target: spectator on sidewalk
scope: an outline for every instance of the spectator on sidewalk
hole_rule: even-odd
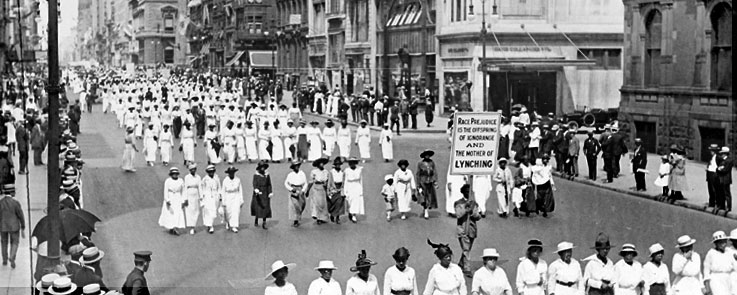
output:
[[[635,138],[635,149],[632,156],[632,169],[635,177],[636,187],[636,191],[646,191],[645,175],[647,172],[647,153],[642,146],[642,140],[639,138]]]
[[[394,130],[394,126],[396,125],[396,129],[397,135],[401,135],[400,132],[400,109],[396,101],[390,103],[391,105],[389,111],[389,116],[391,124],[390,130]]]
[[[14,166],[11,160],[11,156],[8,154],[9,150],[8,147],[4,145],[0,145],[0,185],[9,184],[14,184],[15,182]]]
[[[660,165],[658,172],[658,178],[655,180],[654,184],[659,187],[662,187],[662,196],[661,194],[663,200],[668,198],[669,194],[669,189],[668,185],[671,171],[672,167],[669,162],[669,158],[668,155],[663,155],[661,158],[662,163]]]
[[[711,157],[706,167],[706,178],[708,193],[708,207],[716,207],[716,201],[717,179],[717,162],[719,147],[717,144],[711,144],[709,147]]]
[[[730,187],[732,183],[732,170],[735,163],[729,158],[730,149],[724,145],[720,151],[718,161],[716,187],[717,205],[728,212],[730,212],[732,208],[732,199]],[[737,286],[733,287],[737,288]]]
[[[622,155],[627,153],[628,150],[625,144],[625,140],[624,135],[618,132],[618,128],[612,128],[613,133],[611,136],[612,162],[613,175],[616,179],[619,175],[621,170],[620,167],[620,160]]]
[[[27,165],[28,165],[29,156],[30,134],[27,129],[28,125],[25,120],[22,120],[15,132],[17,143],[17,148],[19,155],[19,170],[18,174],[24,174],[28,173]]]
[[[4,195],[0,201],[0,239],[3,261],[2,265],[6,266],[10,261],[10,265],[13,270],[16,266],[15,261],[19,243],[19,237],[25,238],[25,220],[21,205],[15,198],[15,185],[12,183],[2,185],[2,194]]]
[[[384,100],[382,99],[377,99],[373,105],[373,109],[375,114],[376,114],[376,126],[383,126],[384,124],[383,110],[384,108]],[[373,126],[373,120],[371,123],[372,123]]]
[[[556,155],[556,163],[558,172],[565,173],[567,172],[566,168],[566,164],[568,160],[569,139],[567,136],[568,131],[568,126],[564,124],[561,124],[560,129],[556,135],[554,139],[554,144]]]
[[[588,138],[584,142],[583,147],[583,151],[587,161],[589,174],[589,179],[595,181],[597,177],[597,159],[598,155],[601,151],[601,146],[599,142],[593,135],[593,131],[589,130],[587,134]]]
[[[433,112],[435,107],[431,97],[427,88],[426,91],[426,105],[424,111],[427,127],[432,127],[432,123],[434,119]]]
[[[566,168],[567,166],[566,172],[570,178],[577,177],[579,174],[578,160],[580,151],[581,150],[580,145],[580,140],[576,136],[575,130],[570,131],[567,136],[568,144],[568,157],[566,161]]]
[[[411,120],[411,128],[415,130],[417,129],[417,121],[418,109],[420,102],[421,104],[419,97],[415,96],[413,100],[410,103],[408,107]]]
[[[31,146],[34,152],[34,165],[39,166],[44,164],[42,161],[42,154],[45,148],[46,142],[44,138],[45,133],[41,129],[41,124],[40,120],[32,124],[30,139]]]
[[[404,129],[408,129],[409,127],[409,108],[410,104],[408,98],[404,97],[399,103],[399,112],[401,116],[402,124],[402,128]]]
[[[688,191],[688,185],[685,173],[686,162],[685,151],[681,146],[675,144],[670,146],[671,152],[669,157],[669,161],[673,168],[672,168],[668,186],[671,190],[670,199],[671,204],[676,200],[684,200],[685,198],[682,193],[684,191]]]

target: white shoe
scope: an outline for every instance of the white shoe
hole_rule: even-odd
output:
[[[233,227],[232,230],[233,233],[238,233],[238,228],[237,227]]]
[[[225,229],[228,230],[230,228],[228,223],[225,223]]]
[[[194,229],[190,229],[190,233],[189,231],[190,235],[194,235],[195,234],[195,230]]]
[[[407,219],[406,215],[403,214],[401,217],[402,220],[406,220]]]
[[[428,210],[424,210],[424,218],[427,219],[429,218],[429,214]]]

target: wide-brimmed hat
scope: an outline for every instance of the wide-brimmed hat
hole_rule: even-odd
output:
[[[84,295],[98,295],[105,294],[105,292],[101,290],[101,288],[99,284],[90,284],[88,285],[87,285],[82,288],[83,294]]]
[[[313,160],[312,166],[314,167],[318,167],[318,166],[327,164],[330,161],[326,158],[320,158],[314,161]]]
[[[636,257],[638,255],[638,251],[636,249],[635,245],[627,243],[622,245],[622,248],[619,253],[622,256],[624,256],[624,253],[634,253]]]
[[[320,123],[317,121],[312,121],[311,120],[310,125],[317,125]]]
[[[592,249],[609,249],[613,247],[614,246],[610,244],[609,236],[603,233],[599,233],[596,239],[594,246]]]
[[[393,175],[392,174],[388,174],[384,176],[384,181],[389,181],[387,180],[393,179]]]
[[[651,245],[648,250],[649,250],[650,256],[652,256],[659,253],[664,251],[664,249],[662,245],[658,243]]]
[[[285,264],[282,260],[278,260],[271,264],[271,271],[265,276],[265,280],[268,280],[273,278],[273,274],[279,270],[283,269],[284,268],[291,269],[297,266],[296,265],[295,263],[289,263]]]
[[[262,169],[267,169],[269,168],[269,164],[265,161],[262,161],[258,163],[256,167],[257,170]]]
[[[728,238],[725,233],[724,231],[717,231],[712,235],[713,239],[712,242],[715,242],[723,240],[727,240]]]
[[[53,281],[52,286],[48,289],[47,293],[54,295],[64,295],[73,294],[77,289],[77,285],[73,283],[70,278],[66,277],[61,277]]]
[[[505,162],[503,163],[508,163],[508,160],[506,158],[502,157],[500,158],[499,158],[497,162],[500,163]]]
[[[369,123],[365,120],[362,120],[358,123],[361,124],[367,124]]]
[[[729,239],[733,240],[737,240],[737,229],[735,229],[730,232],[730,234]]]
[[[89,264],[100,261],[104,256],[105,252],[100,250],[96,247],[89,247],[82,252],[82,257],[79,259],[80,263],[85,264]]]
[[[719,151],[720,149],[719,145],[715,144],[710,144],[710,146],[708,148],[709,150],[714,151]]]
[[[336,157],[333,162],[333,165],[336,166],[342,166],[340,165],[344,164],[344,162],[342,158],[343,157]]]
[[[429,149],[427,149],[420,153],[420,158],[425,158],[426,156],[431,157],[435,154],[435,152]]]
[[[169,170],[169,175],[175,174],[179,174],[180,172],[178,168],[176,167],[171,167]]]
[[[487,248],[483,250],[481,257],[484,258],[491,257],[495,258],[499,258],[501,256],[495,248]]]
[[[229,166],[225,171],[225,173],[229,173],[228,174],[237,172],[238,170],[237,168],[233,166]]]
[[[325,269],[335,270],[337,269],[334,265],[333,261],[327,260],[323,260],[319,262],[317,267],[313,268],[316,270],[320,270]]]
[[[50,273],[43,276],[42,276],[41,280],[36,283],[35,288],[40,292],[47,292],[50,287],[53,286],[53,282],[57,279],[61,277],[59,274],[55,273]]]
[[[213,165],[211,164],[207,166],[205,170],[207,172],[211,172],[216,170],[216,167]]]
[[[682,235],[684,236],[680,236],[677,240],[677,243],[676,248],[680,248],[689,246],[693,245],[696,241],[696,240],[687,235]]]
[[[352,157],[348,159],[347,162],[349,164],[353,163],[355,164],[359,162],[360,161],[359,159],[355,157]]]
[[[564,241],[558,244],[557,247],[556,253],[559,253],[563,251],[570,250],[574,249],[575,247],[572,243]]]
[[[532,239],[528,241],[527,246],[528,244],[528,249],[534,247],[538,247],[542,248],[543,246],[543,242],[538,239]]]
[[[367,258],[365,249],[364,251],[363,249],[360,254],[359,252],[358,258],[355,264],[355,266],[351,267],[350,270],[352,272],[356,272],[361,268],[369,267],[378,264],[369,258]]]
[[[408,160],[404,159],[402,159],[398,161],[397,165],[398,167],[405,166],[409,166],[409,164]]]

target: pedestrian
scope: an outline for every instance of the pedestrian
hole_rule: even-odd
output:
[[[510,284],[506,273],[498,264],[498,260],[500,256],[496,249],[492,248],[488,248],[483,250],[482,258],[483,264],[473,275],[471,287],[471,295],[512,295],[511,285]]]
[[[373,108],[374,112],[376,115],[376,126],[383,126],[385,122],[385,119],[383,115],[384,104],[384,100],[382,99],[377,99],[373,104]],[[372,122],[372,126],[374,126],[374,122]]]
[[[260,161],[271,161],[271,157],[273,146],[271,142],[271,137],[269,128],[270,124],[267,120],[263,124],[262,128],[258,130],[258,153]]]
[[[410,103],[408,109],[411,120],[411,128],[415,130],[417,129],[417,121],[418,109],[421,102],[419,96],[415,96],[411,102]]]
[[[216,129],[216,125],[214,122],[209,124],[208,129],[204,135],[204,143],[208,160],[208,164],[218,164],[221,162],[220,158],[219,153],[221,149],[221,143]]]
[[[104,252],[93,246],[82,251],[82,256],[79,260],[81,267],[71,276],[72,282],[79,286],[86,286],[92,284],[97,284],[99,289],[100,287],[106,291],[108,290],[102,279],[102,273],[98,272],[100,259],[104,256]],[[97,264],[97,269],[92,265]]]
[[[20,238],[25,238],[25,219],[20,202],[15,199],[15,183],[2,184],[2,192],[3,196],[0,200],[0,240],[2,247],[3,266],[7,265],[10,261],[10,265],[13,270],[16,266],[15,262]]]
[[[173,144],[173,138],[172,134],[169,130],[169,124],[163,124],[163,130],[159,133],[158,138],[158,147],[160,151],[161,160],[164,166],[168,166],[168,165],[171,160],[171,151]]]
[[[428,238],[427,242],[431,247],[435,249],[434,254],[438,258],[439,262],[433,265],[429,273],[423,295],[438,295],[445,294],[464,295],[467,293],[464,272],[460,266],[451,262],[453,253],[448,244],[438,244],[432,243]]]
[[[348,125],[346,121],[341,121],[341,126],[337,132],[337,143],[339,150],[340,157],[346,158],[350,158],[351,146],[351,132],[347,125]]]
[[[646,187],[645,176],[648,172],[647,167],[647,153],[642,146],[642,140],[639,138],[635,138],[635,148],[633,152],[631,160],[633,173],[635,176],[636,187],[636,191],[647,191]]]
[[[493,177],[493,180],[496,184],[495,190],[497,198],[498,207],[497,212],[499,216],[505,218],[508,216],[509,206],[512,196],[512,192],[515,182],[514,177],[511,171],[507,166],[508,160],[502,157],[498,161],[497,168]]]
[[[285,264],[282,260],[278,260],[271,264],[271,272],[267,275],[265,279],[268,280],[274,279],[274,282],[268,285],[265,289],[264,295],[298,295],[297,291],[294,285],[286,280],[290,269],[296,268],[296,263],[291,263]]]
[[[342,291],[340,286],[338,282],[332,278],[333,271],[337,269],[334,265],[333,261],[327,260],[322,260],[315,269],[320,273],[320,277],[312,281],[310,285],[308,290],[307,295],[341,295]]]
[[[195,162],[194,149],[197,145],[195,141],[194,134],[191,128],[192,124],[185,120],[184,124],[184,128],[181,132],[181,138],[179,150],[183,153],[184,165]]]
[[[41,123],[40,119],[32,124],[31,132],[30,137],[30,142],[34,155],[34,165],[37,166],[44,165],[42,158],[42,154],[45,148],[46,144],[45,133],[41,129]],[[132,164],[132,158],[131,161]]]
[[[409,252],[406,248],[402,247],[396,250],[392,256],[396,264],[387,269],[384,276],[383,285],[383,294],[408,295],[419,295],[419,291],[417,286],[417,282],[415,272],[413,268],[407,265],[407,262],[410,256]]]
[[[261,161],[256,168],[256,173],[254,173],[252,182],[253,186],[253,194],[251,202],[251,216],[255,217],[254,226],[258,228],[259,222],[259,218],[262,219],[261,227],[266,230],[266,219],[272,217],[271,203],[271,199],[273,196],[273,192],[270,175],[267,172],[269,165],[266,161]]]
[[[22,120],[16,129],[15,134],[16,139],[17,143],[17,148],[19,155],[19,169],[18,174],[27,174],[28,172],[29,151],[30,141],[30,134],[28,130],[33,127],[29,127],[29,125],[26,120]]]
[[[349,214],[349,218],[353,223],[357,223],[357,215],[365,215],[365,209],[363,192],[364,188],[363,185],[363,167],[357,165],[359,160],[355,157],[348,160],[349,167],[345,171],[345,181],[343,194],[346,196],[347,210]]]
[[[469,261],[470,252],[477,235],[477,221],[481,219],[478,203],[470,199],[470,193],[471,187],[467,184],[463,184],[460,189],[462,199],[455,201],[454,206],[457,219],[456,229],[459,242],[462,252],[458,265],[466,276],[471,277],[471,269]]]
[[[714,245],[707,253],[704,259],[703,271],[704,279],[704,284],[706,288],[705,294],[722,295],[729,295],[736,288],[735,281],[731,277],[737,269],[734,259],[734,251],[727,251],[727,246],[728,238],[723,231],[717,231],[712,235],[713,239],[712,242]]]
[[[150,294],[148,288],[147,281],[144,275],[148,270],[150,265],[152,253],[151,251],[139,251],[134,253],[134,261],[135,267],[127,277],[125,282],[121,289],[123,295],[145,295]]]
[[[534,190],[531,180],[532,176],[532,172],[528,158],[526,156],[522,156],[521,161],[518,166],[518,168],[514,177],[515,179],[512,200],[515,206],[513,210],[515,217],[519,217],[519,212],[520,210],[525,213],[528,218],[531,212],[537,212]]]
[[[320,124],[316,121],[310,122],[310,127],[306,128],[307,136],[307,140],[309,144],[309,151],[307,157],[308,161],[314,161],[320,158],[323,154],[324,146],[322,140],[322,135],[320,130],[317,126]]]
[[[511,126],[508,118],[503,116],[502,116],[499,136],[498,157],[499,159],[504,158],[509,158],[510,156],[509,152],[511,147],[510,142],[510,133],[513,132],[513,126]]]
[[[573,177],[577,177],[579,175],[578,164],[578,160],[580,149],[580,142],[576,135],[575,129],[566,134],[566,139],[568,142],[568,148],[566,157],[565,172],[569,179],[573,179]]]
[[[274,163],[280,163],[285,157],[285,151],[283,142],[282,137],[282,131],[279,126],[281,121],[277,120],[273,122],[273,127],[270,133],[270,141],[272,146],[271,159]]]
[[[201,187],[202,183],[202,178],[196,174],[197,166],[195,163],[191,163],[188,167],[190,173],[184,177],[185,195],[185,217],[186,227],[189,228],[189,232],[192,236],[195,232],[195,227],[200,216],[200,201],[202,198],[202,191]]]
[[[325,157],[329,158],[331,157],[336,144],[337,138],[337,131],[334,127],[334,122],[330,119],[328,119],[325,124],[326,126],[322,131],[320,135],[323,142],[323,150]]]
[[[726,210],[726,212],[730,212],[732,208],[731,183],[732,185],[732,171],[735,164],[729,156],[730,152],[729,147],[723,146],[719,153],[719,158],[717,170],[717,177],[715,186],[716,188],[716,197],[718,208]],[[737,289],[736,285],[734,289]]]
[[[370,273],[371,266],[378,264],[367,257],[365,249],[360,251],[355,266],[350,268],[350,272],[356,272],[356,274],[348,279],[346,286],[346,295],[379,295],[381,294],[379,285],[376,276]]]
[[[573,244],[569,242],[563,241],[558,244],[556,252],[560,258],[551,263],[548,270],[547,287],[548,294],[569,295],[577,295],[584,294],[584,283],[580,265],[578,261],[572,258],[573,249],[575,248]]]
[[[156,153],[158,149],[158,135],[154,131],[154,123],[149,123],[147,128],[144,133],[143,142],[145,157],[148,166],[153,166],[156,159]]]
[[[396,101],[391,103],[390,104],[389,115],[391,126],[390,130],[394,130],[394,126],[396,126],[397,135],[401,135],[400,132],[400,109]]]
[[[287,120],[287,127],[282,130],[283,142],[288,163],[295,159],[297,159],[296,155],[297,141],[297,130],[294,126],[294,122],[291,119]]]
[[[535,121],[531,123],[531,129],[529,133],[530,141],[526,148],[526,155],[534,162],[538,157],[540,151],[542,135],[542,130],[540,129],[539,122]]]
[[[402,128],[407,129],[411,126],[409,126],[410,108],[410,104],[409,99],[406,97],[399,102],[399,112],[401,115],[402,124]]]
[[[297,128],[297,156],[298,160],[303,161],[307,161],[309,152],[309,143],[307,138],[307,134],[306,121],[301,119],[299,123],[300,127]]]
[[[69,295],[76,294],[78,288],[77,284],[73,283],[69,276],[64,276],[54,280],[53,283],[47,291],[48,294],[55,295]]]
[[[384,177],[385,183],[381,190],[381,194],[383,198],[385,203],[386,213],[386,218],[389,223],[391,220],[391,216],[392,212],[396,209],[397,200],[395,190],[393,184],[394,182],[393,175],[389,174]]]
[[[654,295],[662,295],[671,294],[671,285],[670,276],[667,265],[663,262],[664,252],[664,248],[658,243],[657,243],[650,246],[649,250],[650,254],[650,259],[643,267],[643,282],[644,280],[643,294]],[[717,295],[718,293],[713,294]]]
[[[408,168],[409,164],[408,160],[402,159],[397,164],[399,168],[394,172],[393,179],[395,180],[394,187],[397,197],[397,204],[402,220],[406,220],[406,213],[411,211],[410,202],[416,199],[416,192],[417,186],[413,172]]]
[[[556,188],[554,180],[552,176],[552,166],[549,164],[550,156],[546,154],[543,154],[541,159],[538,159],[536,165],[530,168],[532,172],[531,180],[536,194],[535,202],[537,211],[541,211],[543,217],[547,217],[549,212],[553,212],[555,208],[554,192],[556,191]]]
[[[427,124],[427,128],[432,127],[432,123],[434,119],[433,113],[434,111],[434,104],[429,94],[429,90],[427,88],[426,91],[426,99],[425,97],[426,103],[424,111],[425,117],[425,119]]]
[[[221,207],[222,197],[220,184],[221,182],[219,176],[215,174],[216,170],[215,165],[209,164],[206,169],[206,176],[201,179],[201,199],[200,203],[202,212],[203,225],[207,227],[210,234],[214,233],[214,229],[213,225],[215,220],[219,214],[217,209]]]
[[[228,175],[223,180],[221,187],[223,192],[222,195],[222,204],[224,216],[226,224],[225,228],[230,230],[234,233],[238,233],[240,211],[244,202],[242,183],[239,177],[236,177],[236,172],[239,170],[233,166],[229,166],[224,172]]]
[[[473,175],[471,181],[472,179],[472,186],[474,198],[479,206],[479,213],[482,219],[486,217],[486,204],[491,194],[492,187],[491,176],[489,173],[484,175]]]
[[[547,273],[548,267],[546,261],[540,258],[543,250],[543,243],[539,240],[533,239],[528,241],[528,246],[525,257],[520,258],[520,262],[517,268],[516,277],[516,286],[519,294],[530,295],[545,295],[545,290],[547,282]]]
[[[382,156],[385,162],[389,162],[393,160],[393,133],[389,128],[389,124],[384,124],[383,129],[380,134],[379,140],[379,144],[382,149]]]
[[[328,182],[327,186],[328,190],[328,210],[330,214],[330,221],[340,224],[340,217],[346,210],[345,202],[346,198],[344,193],[345,173],[341,169],[343,162],[342,157],[336,157],[333,162],[333,169],[330,170]]]
[[[461,187],[467,183],[467,176],[463,175],[457,175],[451,174],[450,168],[448,169],[446,179],[446,192],[445,209],[450,217],[456,218],[455,206],[454,205],[456,201],[463,199],[463,196],[461,192]]]
[[[658,170],[658,176],[654,183],[655,185],[662,188],[662,194],[660,200],[666,200],[669,196],[669,187],[668,187],[670,175],[672,168],[670,164],[668,155],[662,155],[661,158],[661,163]]]
[[[671,192],[669,201],[672,203],[678,200],[684,200],[683,191],[689,191],[687,179],[685,173],[686,164],[685,151],[681,146],[675,144],[670,146],[671,152],[669,157],[669,161],[672,167],[671,174],[670,174],[668,186]]]
[[[329,160],[325,158],[318,158],[311,165],[316,169],[311,170],[310,181],[307,191],[307,198],[311,198],[311,215],[313,219],[315,219],[318,225],[325,223],[329,218],[329,214],[327,200],[327,184],[329,176],[329,172],[325,170],[324,165],[328,163]]]
[[[177,228],[185,228],[185,209],[187,201],[186,197],[183,196],[185,188],[183,180],[179,176],[179,170],[176,166],[169,169],[169,177],[164,184],[164,198],[161,213],[158,221],[159,225],[167,229],[170,234],[179,235]]]
[[[614,294],[619,295],[638,295],[644,285],[644,281],[642,279],[642,272],[643,272],[641,263],[633,259],[639,254],[633,244],[623,244],[619,254],[622,258],[614,266]]]
[[[9,184],[15,184],[15,172],[14,167],[12,161],[12,157],[9,153],[9,148],[5,145],[0,145],[0,185]]]
[[[290,164],[290,169],[292,170],[287,176],[284,183],[285,186],[290,195],[288,209],[289,215],[289,219],[293,221],[293,226],[298,228],[301,217],[306,205],[306,201],[305,194],[307,190],[307,181],[305,173],[300,170],[301,162],[298,160],[293,160]]]
[[[694,294],[701,294],[704,287],[703,283],[703,279],[701,271],[701,259],[698,253],[692,250],[696,241],[686,234],[677,239],[677,243],[676,247],[681,251],[674,254],[672,261],[672,270],[675,276],[673,283],[673,294],[677,295]]]
[[[371,158],[370,151],[370,145],[371,137],[370,130],[367,126],[366,120],[362,120],[360,123],[360,127],[356,129],[356,135],[355,144],[358,146],[360,158],[361,158],[363,163],[364,163]]]
[[[257,144],[257,130],[253,126],[253,121],[248,120],[250,121],[246,121],[246,127],[244,131],[245,151],[249,162],[255,161],[259,159]]]
[[[717,144],[712,144],[708,147],[710,154],[710,159],[707,164],[706,169],[706,176],[707,188],[709,197],[708,202],[708,207],[716,207],[717,173],[717,159],[719,158],[718,153],[720,149]]]
[[[596,253],[584,259],[587,263],[585,268],[583,277],[588,291],[588,295],[613,295],[614,268],[614,264],[612,260],[608,258],[609,251],[612,247],[608,235],[600,232],[597,237],[593,249],[597,252]]]
[[[419,191],[419,197],[420,195],[419,203],[424,207],[424,218],[429,219],[429,209],[436,209],[438,206],[436,192],[438,185],[438,181],[437,170],[434,162],[431,158],[435,152],[426,148],[420,155],[421,160],[418,164],[417,173],[418,173]]]
[[[612,163],[613,175],[616,179],[619,175],[621,170],[620,167],[620,160],[622,155],[627,153],[628,150],[625,144],[625,140],[624,135],[618,132],[620,130],[615,127],[611,129],[613,133],[610,138],[611,142],[612,158]]]

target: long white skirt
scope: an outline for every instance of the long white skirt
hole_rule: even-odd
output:
[[[280,138],[272,138],[271,141],[273,145],[272,150],[272,160],[275,161],[280,161],[284,159],[284,147]]]
[[[246,153],[249,160],[257,160],[259,157],[259,152],[256,144],[256,140],[250,137],[246,137],[248,138],[245,138],[245,143]]]
[[[497,184],[496,187],[496,191],[498,206],[497,213],[499,214],[508,213],[509,209],[508,200],[508,198],[511,198],[511,193],[509,196],[507,195],[508,191],[507,190],[504,186],[503,184]]]
[[[133,163],[135,158],[135,151],[132,144],[126,144],[124,150],[122,161],[122,168],[125,170],[130,170],[134,169]]]
[[[158,148],[156,141],[151,140],[145,142],[145,160],[148,162],[155,162],[156,160],[156,152]]]
[[[412,190],[409,183],[405,184],[400,182],[395,182],[395,188],[397,196],[397,206],[400,213],[405,213],[411,211],[410,205],[412,198]]]
[[[196,226],[198,220],[200,215],[200,206],[199,195],[197,190],[193,190],[187,189],[186,195],[187,197],[188,205],[185,210],[186,218],[186,227],[192,227]]]
[[[358,142],[359,151],[361,159],[368,159],[371,157],[370,153],[370,149],[369,140],[360,139]]]
[[[325,142],[325,148],[324,152],[325,156],[329,158],[332,157],[333,152],[335,147],[336,142],[334,138],[327,138],[329,139],[325,139],[324,144]]]
[[[245,141],[243,137],[240,136],[236,138],[237,161],[243,161],[247,159]]]
[[[271,156],[269,154],[267,149],[269,142],[270,141],[264,140],[259,140],[258,151],[258,155],[260,160],[271,160]]]
[[[203,225],[208,227],[213,226],[214,222],[218,216],[217,210],[219,206],[219,200],[215,197],[211,197],[205,196],[200,204],[203,221]]]
[[[170,207],[166,205],[166,201],[163,202],[160,217],[158,221],[159,225],[167,229],[181,228],[185,228],[184,212],[181,202],[172,199]]]
[[[474,197],[479,206],[479,210],[481,214],[485,214],[487,210],[486,208],[486,204],[490,196],[490,189],[492,189],[487,187],[483,187],[477,190],[474,190]]]
[[[223,159],[227,161],[230,165],[231,164],[235,161],[236,149],[234,145],[232,144],[225,144],[222,151],[223,155]]]
[[[182,144],[182,148],[184,159],[185,161],[194,162],[194,140],[190,138],[186,139],[183,139],[181,143]]]
[[[224,209],[224,218],[227,223],[230,227],[238,227],[239,225],[240,206],[242,205],[238,200],[237,196],[229,196],[226,193],[223,197],[223,201],[222,205]]]
[[[357,182],[347,182],[345,185],[345,194],[347,205],[348,213],[353,214],[358,214],[362,215],[365,214],[364,198],[363,193],[363,188],[361,184]]]
[[[349,140],[338,140],[337,144],[339,149],[340,155],[342,157],[346,158],[350,158],[351,146],[351,141]]]
[[[283,139],[284,151],[284,155],[289,159],[295,158],[295,156],[290,149],[296,142],[291,139],[292,138],[286,137]],[[296,146],[294,146],[295,152],[296,150]]]
[[[308,160],[310,161],[314,161],[318,159],[322,156],[322,143],[318,136],[318,138],[309,138],[308,136],[308,142],[310,143],[308,155]]]
[[[172,147],[171,143],[166,142],[162,142],[160,146],[161,149],[160,152],[162,162],[169,163],[171,159],[171,151]]]
[[[220,157],[217,154],[214,148],[213,149],[211,144],[208,144],[207,147],[207,151],[208,161],[213,164],[219,164],[221,161]]]
[[[709,281],[709,285],[711,289],[712,295],[728,295],[732,294],[732,288],[736,287],[732,285],[731,279],[729,273],[712,273]]]
[[[382,151],[382,155],[384,159],[389,160],[393,160],[393,146],[391,142],[385,142],[381,144]]]

